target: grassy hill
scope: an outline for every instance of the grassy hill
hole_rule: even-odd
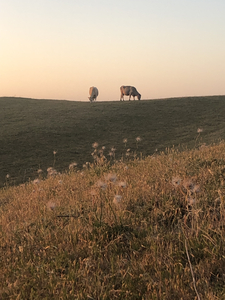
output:
[[[198,142],[212,143],[225,138],[225,96],[216,96],[212,97],[202,97],[180,98],[145,101],[107,102],[86,103],[78,102],[13,98],[0,97],[0,187],[6,183],[6,174],[10,175],[9,183],[16,184],[36,178],[38,169],[42,169],[45,173],[48,167],[53,166],[59,171],[68,170],[69,163],[76,162],[80,168],[86,161],[93,161],[91,154],[93,150],[92,143],[98,142],[100,146],[106,146],[105,155],[110,151],[111,147],[117,148],[115,153],[117,160],[130,148],[131,152],[137,150],[137,144],[135,138],[139,136],[142,140],[138,144],[138,151],[145,155],[152,155],[156,150],[163,151],[168,147],[179,146],[191,148],[195,146],[198,128],[204,129],[198,138]],[[125,137],[128,141],[126,145],[122,142]],[[53,151],[57,152],[54,157]]]
[[[47,179],[0,190],[0,299],[88,299],[123,299],[132,300],[155,299],[176,300],[185,299],[224,300],[225,290],[225,237],[224,233],[225,219],[225,142],[214,146],[203,146],[198,150],[180,152],[172,150],[165,154],[150,156],[144,160],[136,159],[111,165],[107,162],[90,165],[85,170],[51,176]]]

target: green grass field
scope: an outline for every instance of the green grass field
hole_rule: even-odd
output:
[[[6,183],[6,174],[10,175],[10,184],[17,184],[34,179],[37,175],[37,170],[41,168],[45,172],[48,167],[53,166],[59,171],[67,170],[70,163],[76,161],[79,168],[88,161],[92,163],[92,143],[97,142],[102,146],[106,146],[106,151],[110,152],[111,146],[116,148],[116,158],[120,159],[128,147],[134,152],[137,146],[135,139],[139,135],[142,140],[138,145],[138,149],[144,156],[151,155],[157,150],[162,151],[169,147],[178,146],[191,148],[195,146],[198,128],[203,128],[200,138],[204,142],[208,144],[225,138],[225,96],[180,98],[147,101],[105,102],[88,103],[64,101],[42,100],[15,98],[0,98],[0,187]],[[126,147],[123,142],[124,137],[128,139]],[[53,151],[57,151],[54,162]]]

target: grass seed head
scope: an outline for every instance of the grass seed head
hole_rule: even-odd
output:
[[[95,141],[92,145],[92,146],[95,150],[97,148],[99,144],[96,142]]]
[[[50,167],[47,169],[48,175],[49,177],[53,177],[57,175],[58,173],[54,168]]]
[[[183,187],[187,190],[191,190],[192,192],[194,185],[193,181],[189,178],[187,178],[183,180]]]
[[[77,165],[77,164],[78,163],[74,162],[70,164],[69,167],[70,170],[74,169]]]
[[[198,128],[197,131],[197,133],[202,133],[203,131],[203,129],[202,128]]]
[[[176,187],[180,186],[181,182],[181,178],[177,177],[172,177],[172,183],[174,187]]]
[[[33,184],[39,184],[41,182],[40,179],[36,178],[37,179],[33,180]]]
[[[55,210],[56,206],[56,204],[54,202],[50,201],[46,204],[48,210],[51,211]]]
[[[104,182],[100,180],[96,183],[97,187],[98,187],[102,189],[103,190],[105,190],[107,188],[107,184]]]
[[[195,193],[200,193],[201,192],[200,185],[193,185],[192,192]]]
[[[122,199],[122,196],[117,194],[117,195],[114,196],[113,203],[116,205],[120,204]]]
[[[118,181],[118,186],[124,188],[126,188],[127,185],[126,182],[120,181],[119,183]]]
[[[192,197],[188,197],[187,200],[188,205],[194,205],[196,203],[196,199]]]
[[[106,181],[110,181],[114,183],[115,183],[117,179],[117,175],[114,173],[110,173],[105,175],[105,179]]]

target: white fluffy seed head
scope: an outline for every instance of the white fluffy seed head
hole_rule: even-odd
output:
[[[98,146],[98,143],[96,142],[95,141],[92,145],[92,146],[95,150]]]
[[[54,202],[50,201],[46,204],[48,210],[52,211],[56,208],[56,204]]]
[[[115,195],[113,201],[114,204],[117,205],[121,203],[122,197],[121,195]]]

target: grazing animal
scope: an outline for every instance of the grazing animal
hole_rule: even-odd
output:
[[[137,96],[138,100],[140,100],[141,99],[141,95],[137,90],[135,87],[131,86],[121,86],[120,88],[121,94],[120,101],[124,101],[124,95],[129,96],[129,102],[131,97],[132,96],[135,101],[135,96]]]
[[[98,89],[97,88],[93,86],[94,87],[90,87],[89,92],[90,97],[87,98],[91,101],[90,102],[96,101],[97,97],[99,93],[98,94]]]

